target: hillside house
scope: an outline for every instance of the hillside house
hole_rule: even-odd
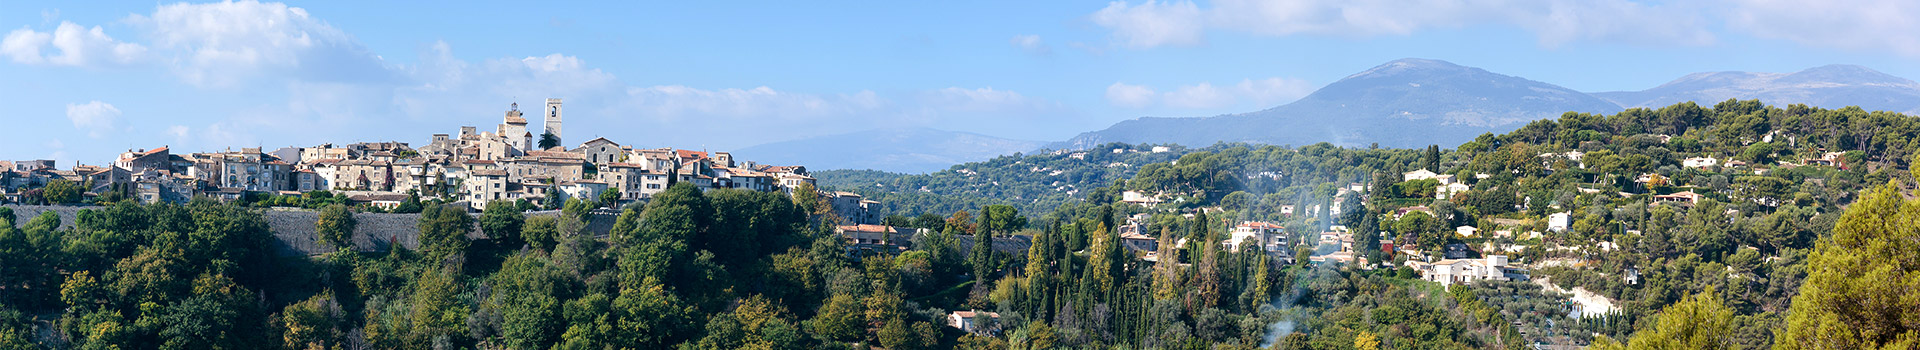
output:
[[[1122,201],[1123,202],[1135,204],[1150,208],[1163,202],[1161,199],[1155,196],[1136,191],[1124,191]]]
[[[1682,161],[1682,166],[1687,168],[1696,169],[1701,169],[1710,167],[1720,164],[1717,159],[1710,157],[1694,157],[1692,158],[1687,158]]]
[[[1411,181],[1432,179],[1439,174],[1437,174],[1427,169],[1420,169],[1414,171],[1403,173],[1403,181]]]
[[[951,312],[948,316],[948,325],[966,332],[975,333],[982,331],[998,321],[999,316],[997,313],[971,310],[966,311],[957,311]]]
[[[1442,200],[1449,199],[1459,194],[1469,191],[1471,188],[1467,184],[1456,182],[1455,182],[1435,187],[1435,197]]]
[[[1548,230],[1556,232],[1564,232],[1568,230],[1570,226],[1571,220],[1570,212],[1561,212],[1559,213],[1554,213],[1549,215],[1548,222]]]
[[[1653,195],[1653,203],[1657,204],[1662,203],[1670,203],[1685,206],[1692,206],[1698,203],[1703,196],[1697,193],[1690,191],[1685,191],[1676,193],[1664,195]]]
[[[1285,246],[1286,238],[1283,227],[1275,223],[1256,221],[1248,221],[1236,225],[1230,232],[1229,238],[1222,242],[1228,251],[1237,251],[1241,245],[1253,244],[1268,252],[1288,252]]]
[[[1409,261],[1408,265],[1421,272],[1423,280],[1437,282],[1445,286],[1461,283],[1471,283],[1475,281],[1486,280],[1505,281],[1515,279],[1509,276],[1507,256],[1501,255],[1490,255],[1480,259],[1451,259],[1430,263],[1424,263]]]
[[[1844,154],[1843,152],[1825,152],[1821,158],[1805,159],[1802,161],[1803,165],[1814,165],[1838,167],[1839,168],[1846,169],[1846,165],[1843,160]]]

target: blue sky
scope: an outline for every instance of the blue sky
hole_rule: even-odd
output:
[[[166,3],[138,2],[56,2],[0,0],[0,94],[9,107],[0,141],[0,159],[49,158],[100,165],[126,149],[171,145],[179,152],[392,140],[424,143],[432,133],[454,133],[461,124],[490,129],[512,101],[538,106],[546,97],[566,98],[566,140],[573,144],[599,135],[640,147],[731,149],[769,142],[890,127],[928,127],[1031,140],[1057,140],[1139,116],[1205,116],[1263,109],[1292,101],[1329,82],[1396,58],[1435,58],[1587,91],[1641,90],[1698,71],[1790,72],[1826,64],[1858,64],[1903,77],[1920,77],[1920,3],[1884,0],[1816,2],[1765,0],[1636,1],[1626,0],[1328,0],[1172,2],[788,2],[746,3],[381,1]]]

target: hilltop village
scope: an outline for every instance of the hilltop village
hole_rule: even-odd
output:
[[[812,190],[815,180],[802,165],[763,165],[750,160],[737,160],[730,153],[670,148],[641,148],[600,137],[569,146],[563,134],[563,100],[553,97],[535,114],[544,123],[537,134],[516,102],[508,108],[500,124],[490,131],[463,125],[457,134],[434,134],[425,146],[398,141],[289,147],[269,151],[257,148],[200,153],[181,153],[167,147],[127,150],[109,165],[77,165],[61,170],[53,160],[0,161],[0,189],[7,203],[43,204],[108,203],[130,198],[145,203],[183,203],[200,196],[226,202],[266,202],[294,207],[306,201],[343,202],[366,211],[396,211],[405,203],[436,200],[463,205],[476,212],[495,200],[521,203],[540,208],[557,208],[567,200],[612,201],[601,205],[616,208],[629,203],[644,202],[674,183],[685,182],[704,190],[729,188],[790,194],[801,189]],[[837,214],[848,223],[878,223],[868,210],[878,204],[849,193],[823,193],[834,203]]]

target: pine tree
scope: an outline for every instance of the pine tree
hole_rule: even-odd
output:
[[[1808,349],[1867,349],[1910,348],[1920,344],[1920,326],[1912,321],[1920,318],[1920,298],[1913,297],[1915,290],[1920,290],[1920,249],[1916,249],[1915,242],[1920,242],[1920,225],[1912,224],[1920,218],[1920,200],[1904,200],[1895,182],[1864,195],[1842,215],[1829,238],[1821,241],[1806,261],[1806,280],[1793,300],[1785,328],[1776,338],[1775,348],[1791,350]]]
[[[1726,306],[1711,288],[1673,304],[1661,311],[1651,327],[1635,333],[1627,344],[1621,344],[1603,336],[1596,339],[1591,349],[1601,350],[1654,349],[1692,349],[1711,350],[1736,348],[1733,339],[1735,334],[1734,323],[1734,310]],[[1790,336],[1775,339],[1789,340]],[[1854,347],[1844,347],[1848,349],[1862,349]]]

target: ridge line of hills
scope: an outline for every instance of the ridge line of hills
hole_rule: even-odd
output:
[[[1176,144],[1199,147],[1225,142],[1285,145],[1305,145],[1323,142],[1349,147],[1415,148],[1435,144],[1454,144],[1487,133],[1504,133],[1536,120],[1557,118],[1567,113],[1612,114],[1630,108],[1655,108],[1690,101],[1706,107],[1728,99],[1751,100],[1778,106],[1801,104],[1830,109],[1857,106],[1867,110],[1920,114],[1920,83],[1855,65],[1827,65],[1790,73],[1762,73],[1731,71],[1694,73],[1642,91],[1581,92],[1552,84],[1432,59],[1409,58],[1392,61],[1351,75],[1323,87],[1297,101],[1258,111],[1202,117],[1143,117],[1126,120],[1058,142],[1040,142],[926,128],[892,128],[771,143],[746,148],[736,152],[762,159],[810,165],[817,169],[865,169],[905,173],[924,173],[948,169],[953,165],[1016,153],[1048,149],[1085,149],[1110,143],[1145,144]],[[808,150],[831,149],[837,152],[804,152]]]

